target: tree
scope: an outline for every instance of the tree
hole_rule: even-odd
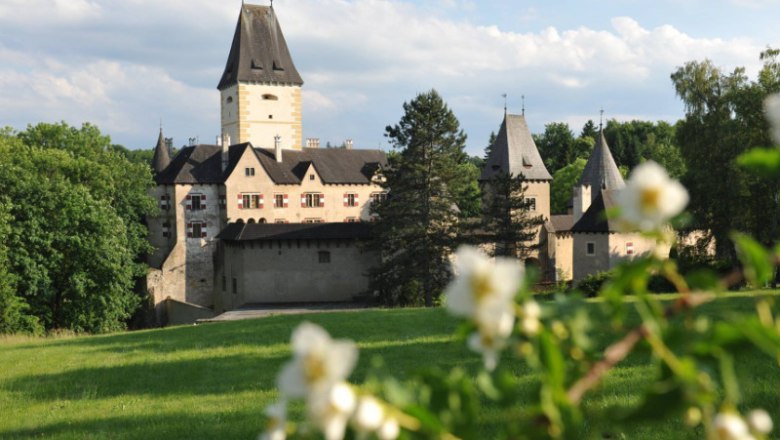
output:
[[[572,199],[574,185],[578,182],[584,170],[587,161],[582,158],[578,158],[573,162],[561,168],[554,173],[551,185],[551,214],[566,214],[568,206]]]
[[[676,139],[687,167],[683,181],[690,191],[691,196],[690,209],[699,227],[710,230],[715,238],[718,258],[734,260],[736,254],[729,237],[732,230],[748,231],[764,243],[776,241],[777,217],[777,182],[760,181],[755,175],[738,167],[735,160],[738,155],[750,148],[771,145],[762,106],[763,101],[768,94],[780,91],[780,68],[776,60],[778,51],[770,49],[761,54],[764,65],[756,81],[749,81],[742,67],[727,74],[708,60],[689,62],[675,71],[671,77],[677,94],[685,105],[685,117],[676,125]]]
[[[567,123],[551,123],[545,125],[545,130],[543,134],[535,136],[535,141],[546,166],[549,172],[553,173],[560,168],[572,162],[576,158],[574,134]]]
[[[154,201],[146,194],[152,183],[148,165],[131,163],[110,144],[110,139],[88,123],[78,129],[62,124],[40,124],[17,134],[7,130],[0,133],[0,183],[12,218],[7,236],[8,269],[15,282],[15,297],[24,301],[23,314],[36,319],[48,329],[64,328],[80,332],[103,332],[124,329],[126,321],[136,309],[142,299],[133,290],[137,280],[146,275],[146,267],[142,261],[149,246],[142,217],[154,208]]]
[[[595,140],[598,135],[598,130],[595,125],[594,121],[589,119],[583,126],[580,136],[581,138],[588,137]]]
[[[450,277],[448,256],[459,242],[456,189],[466,187],[466,178],[460,170],[467,158],[464,152],[466,136],[460,128],[457,119],[434,89],[404,104],[404,114],[398,124],[386,127],[386,136],[399,154],[389,156],[383,186],[389,190],[389,195],[385,201],[372,205],[372,212],[379,216],[374,228],[374,247],[382,257],[382,263],[370,274],[372,290],[379,292],[382,301],[389,305],[413,304],[423,302],[427,306],[432,306]]]
[[[481,228],[486,242],[496,244],[491,255],[496,256],[509,256],[522,259],[527,258],[530,252],[539,246],[533,244],[538,232],[538,227],[544,223],[544,216],[531,217],[529,213],[532,207],[532,201],[524,197],[526,187],[523,183],[523,176],[515,176],[500,172],[487,186],[487,201],[484,206]]]

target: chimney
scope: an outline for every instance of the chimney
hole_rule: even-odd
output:
[[[346,139],[345,144],[345,146],[347,150],[351,150],[353,147],[353,140],[351,139]]]
[[[274,138],[274,142],[275,158],[278,163],[282,163],[282,147],[281,136],[277,135]]]
[[[583,216],[590,206],[591,202],[591,187],[587,185],[582,185],[574,187],[573,206],[573,219],[575,224]]]
[[[320,139],[318,138],[307,138],[306,143],[306,147],[309,148],[319,148],[320,144]]]
[[[222,136],[221,146],[222,148],[222,171],[224,172],[227,170],[229,162],[229,156],[230,138],[229,134],[224,133]]]

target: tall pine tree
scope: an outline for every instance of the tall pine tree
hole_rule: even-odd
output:
[[[496,245],[490,253],[494,256],[502,256],[519,258],[524,260],[532,251],[538,247],[536,238],[539,228],[544,222],[544,216],[530,216],[533,201],[524,197],[526,188],[523,183],[523,176],[515,176],[505,173],[500,173],[487,185],[481,226],[483,242]]]
[[[458,120],[435,90],[431,90],[404,104],[404,114],[398,124],[386,128],[386,136],[398,153],[389,156],[384,185],[389,191],[389,196],[383,202],[372,204],[372,212],[379,216],[375,224],[373,245],[382,257],[381,264],[371,272],[371,289],[379,293],[382,301],[389,305],[424,304],[431,307],[451,277],[448,257],[459,242],[457,196],[454,189],[464,187],[467,176],[458,171],[467,159],[464,149],[466,136],[460,128]]]

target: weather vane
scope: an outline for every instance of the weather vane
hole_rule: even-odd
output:
[[[504,110],[505,116],[507,113],[507,95],[508,94],[504,93],[500,96],[502,96],[504,100]]]
[[[525,114],[525,98],[524,94],[522,95],[521,96],[521,101],[522,105],[521,110],[523,117]]]
[[[603,117],[604,113],[603,106],[600,111],[600,123],[599,128],[600,126],[600,131],[602,130],[603,126]]]

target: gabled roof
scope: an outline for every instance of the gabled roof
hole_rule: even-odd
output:
[[[577,184],[578,186],[589,185],[591,188],[591,199],[595,200],[599,193],[599,190],[618,190],[625,187],[625,183],[613,157],[602,131],[600,131],[597,141],[584,169],[581,177]]]
[[[491,180],[500,172],[510,173],[516,176],[522,174],[526,180],[553,180],[544,164],[523,115],[505,115],[504,121],[492,146],[491,152],[482,171],[481,180]]]
[[[294,64],[273,8],[264,6],[244,4],[241,9],[225,69],[217,88],[221,90],[240,82],[254,82],[284,85],[302,85],[303,81]]]
[[[233,171],[241,158],[248,151],[255,155],[266,172],[275,184],[300,184],[309,168],[313,163],[324,184],[369,184],[376,171],[387,163],[386,154],[380,150],[344,149],[319,149],[283,150],[281,163],[276,162],[273,150],[253,148],[250,143],[242,143],[229,147],[229,163],[224,173],[222,170],[221,147],[216,145],[197,145],[183,148],[166,169],[156,174],[155,179],[158,184],[208,184],[223,183]]]
[[[619,190],[601,190],[596,192],[597,196],[588,209],[570,230],[574,233],[602,233],[619,232],[617,222],[613,219],[607,219],[607,211],[616,206],[616,197]]]
[[[157,143],[155,148],[152,163],[153,169],[157,174],[167,168],[171,161],[170,154],[167,146],[165,142],[162,130],[161,128],[160,131]]]
[[[342,239],[365,238],[369,236],[370,225],[363,223],[331,223],[309,224],[272,224],[254,223],[250,224],[230,223],[217,235],[218,239],[229,241],[287,240],[296,239]]]

